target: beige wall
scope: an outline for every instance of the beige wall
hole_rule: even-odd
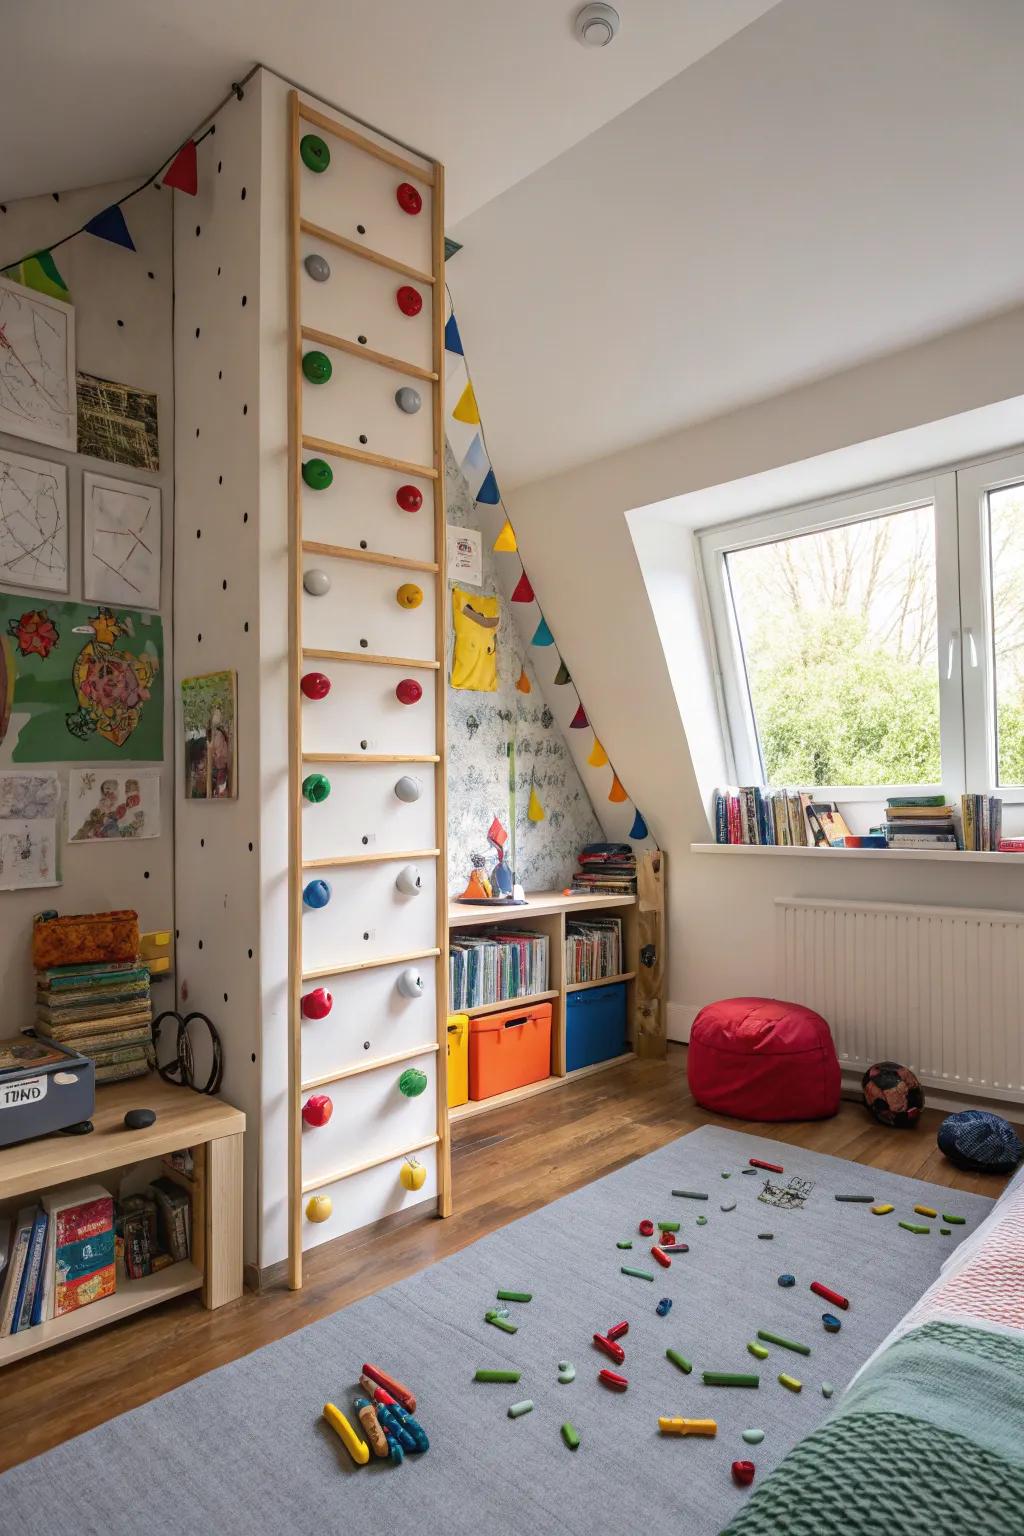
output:
[[[537,594],[604,744],[669,857],[670,998],[676,1031],[692,1008],[721,995],[772,990],[773,896],[788,894],[1024,908],[1024,866],[853,862],[823,865],[809,859],[755,859],[690,854],[689,843],[709,839],[707,819],[676,698],[625,514],[635,508],[961,413],[1024,394],[1024,308],[1017,308],[979,324],[515,491],[513,500],[517,531]],[[1024,441],[1024,416],[1019,429],[1003,446]],[[707,753],[709,742],[694,742],[697,757]]]

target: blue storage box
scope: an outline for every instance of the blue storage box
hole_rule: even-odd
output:
[[[567,991],[566,1048],[566,1067],[569,1071],[622,1055],[626,1049],[626,983],[618,982],[603,986],[589,987],[581,991]]]

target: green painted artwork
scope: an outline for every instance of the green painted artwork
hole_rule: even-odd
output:
[[[157,615],[99,605],[57,601],[35,602],[32,598],[0,593],[0,763],[157,761],[163,758],[163,623]]]

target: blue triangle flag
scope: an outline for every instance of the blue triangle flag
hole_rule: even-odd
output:
[[[634,821],[629,834],[628,835],[631,840],[642,840],[648,836],[648,828],[644,819],[639,810],[636,810]]]
[[[445,350],[458,355],[465,355],[454,313],[448,318],[445,328],[444,341]]]
[[[492,467],[488,472],[474,498],[475,502],[491,505],[498,505],[500,498],[498,487]]]
[[[99,213],[85,225],[85,230],[94,235],[131,251],[136,250],[121,209],[117,204],[110,206]]]
[[[530,643],[537,646],[551,646],[554,642],[554,638],[549,628],[545,619],[542,616]]]

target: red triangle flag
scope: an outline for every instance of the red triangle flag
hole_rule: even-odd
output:
[[[581,702],[570,724],[570,728],[580,729],[588,726],[589,722]]]
[[[526,603],[534,601],[534,593],[530,582],[524,570],[516,587],[512,594],[511,601]]]
[[[183,192],[189,195],[196,195],[198,190],[197,149],[194,140],[190,139],[178,152],[163,179],[163,185]]]

